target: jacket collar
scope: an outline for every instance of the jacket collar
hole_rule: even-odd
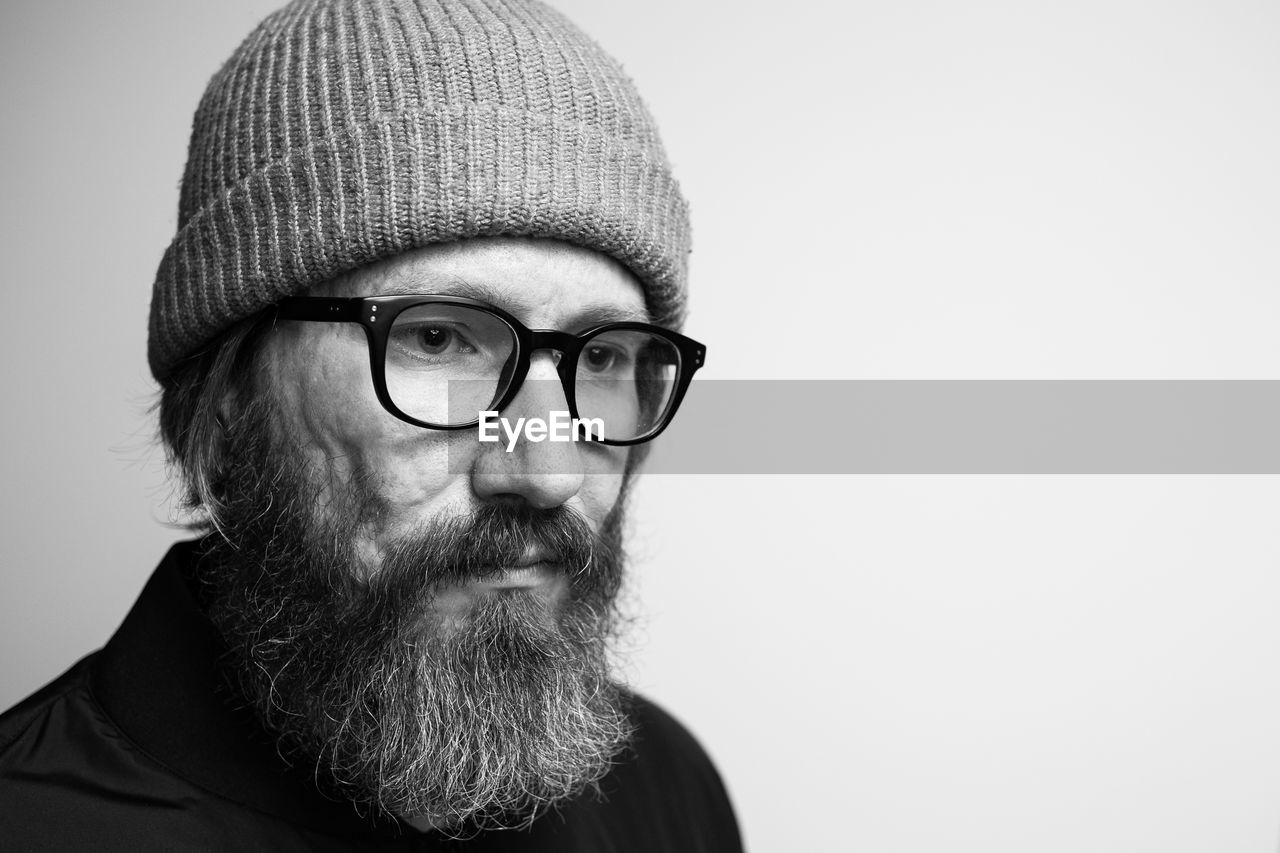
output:
[[[373,820],[361,816],[350,802],[322,797],[307,772],[289,766],[278,754],[273,739],[258,724],[252,712],[235,699],[216,668],[221,645],[215,629],[202,612],[189,585],[190,567],[201,553],[198,540],[174,545],[147,583],[122,625],[95,660],[90,675],[90,687],[99,703],[128,739],[173,773],[222,798],[320,832],[340,836],[393,838],[417,832],[392,819]]]

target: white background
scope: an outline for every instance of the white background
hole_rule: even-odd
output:
[[[624,62],[654,110],[695,215],[692,334],[711,346],[706,378],[1280,378],[1280,6],[1272,2],[815,2],[564,1],[557,4]],[[725,773],[753,850],[1275,852],[1280,836],[1280,489],[1277,478],[654,477],[643,479],[635,513],[635,597],[646,613],[629,674],[698,733]],[[16,701],[106,640],[173,539],[161,454],[153,443],[144,339],[151,278],[172,232],[191,113],[207,79],[273,1],[125,0],[105,3],[20,1],[0,11],[0,273],[3,283],[0,587],[0,707]],[[779,442],[839,442],[817,420],[779,427]]]

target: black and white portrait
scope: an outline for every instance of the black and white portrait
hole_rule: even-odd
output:
[[[0,589],[0,838],[16,850],[1036,851],[1272,852],[1280,848],[1280,448],[1280,335],[1280,6],[1258,2],[919,3],[629,3],[576,0],[123,0],[107,4],[14,1],[0,11],[0,234],[5,258]]]

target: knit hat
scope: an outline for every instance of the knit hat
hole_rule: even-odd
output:
[[[264,20],[213,78],[196,112],[179,205],[178,230],[159,266],[151,303],[149,357],[152,373],[161,378],[230,324],[347,271],[423,245],[479,236],[510,235],[556,238],[609,254],[638,276],[655,322],[677,327],[683,318],[690,233],[686,208],[648,111],[619,65],[563,16],[534,0],[297,0]]]

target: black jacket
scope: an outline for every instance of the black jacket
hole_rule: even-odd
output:
[[[490,832],[462,843],[388,819],[371,822],[347,803],[324,798],[305,774],[288,767],[250,714],[228,701],[215,667],[216,637],[184,581],[186,563],[193,558],[193,542],[175,546],[152,576],[126,620],[104,649],[83,659],[59,678],[0,717],[0,847],[7,851],[356,851],[617,851],[696,851],[734,853],[742,849],[737,827],[724,787],[709,759],[688,732],[658,707],[636,697],[633,714],[640,731],[633,750],[602,782],[603,799],[587,794],[538,820],[530,831]]]

